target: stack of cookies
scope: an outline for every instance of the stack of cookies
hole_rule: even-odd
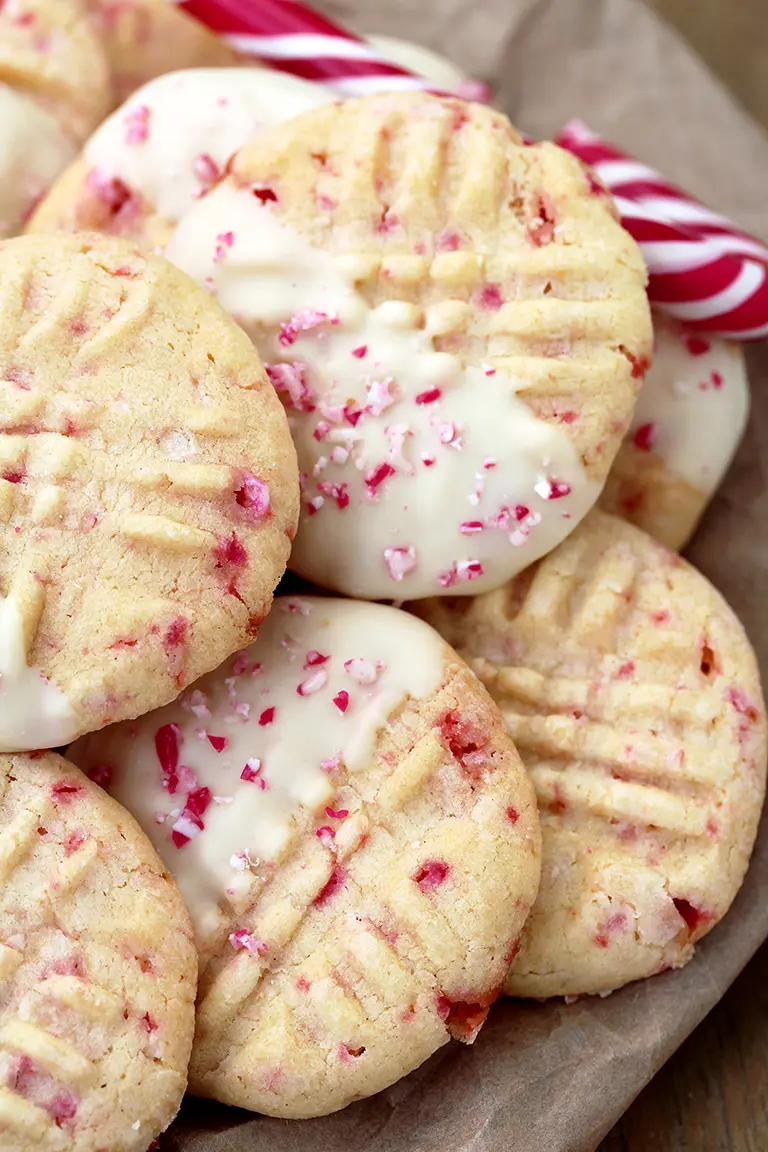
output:
[[[301,81],[231,64],[227,51],[162,5],[9,0],[0,9],[0,135],[6,135],[0,284],[0,1149],[142,1152],[170,1124],[186,1091],[286,1119],[323,1115],[389,1086],[453,1038],[472,1043],[499,994],[539,999],[600,994],[682,964],[730,906],[748,867],[766,782],[766,718],[756,661],[742,627],[719,593],[679,555],[728,465],[747,419],[748,391],[741,352],[650,316],[642,257],[593,174],[552,144],[531,144],[497,111],[459,99],[403,93],[340,102]],[[171,74],[165,21],[179,21],[181,64],[207,66]],[[95,121],[139,78],[150,81],[85,140]],[[32,173],[21,188],[13,151],[23,137]]]

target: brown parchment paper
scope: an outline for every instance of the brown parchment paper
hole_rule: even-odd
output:
[[[417,1071],[379,1096],[321,1120],[288,1122],[255,1116],[191,1099],[161,1145],[168,1152],[542,1152],[591,1152],[648,1080],[718,1000],[768,934],[768,820],[763,820],[762,832],[744,888],[726,920],[700,945],[690,966],[623,989],[607,998],[541,1005],[507,1001],[496,1006],[473,1048],[449,1044]],[[411,37],[441,50],[473,73],[496,83],[499,104],[521,128],[540,138],[553,134],[574,114],[768,240],[768,139],[675,35],[637,0],[322,0],[316,5],[361,30]],[[768,558],[768,347],[750,351],[753,415],[741,452],[689,551],[690,558],[722,590],[746,624],[764,670],[768,672],[768,612],[763,610]]]

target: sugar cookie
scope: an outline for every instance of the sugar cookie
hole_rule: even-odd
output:
[[[184,1093],[193,1034],[197,962],[189,917],[177,889],[134,819],[69,763],[50,753],[39,756],[0,756],[0,1094],[0,1145],[5,1152],[143,1152],[174,1118]]]
[[[259,69],[212,68],[169,73],[146,85],[101,125],[87,143],[81,157],[65,172],[35,213],[27,231],[91,230],[127,236],[151,247],[163,248],[180,217],[221,178],[232,155],[258,130],[334,100],[331,90],[288,75]]]
[[[201,996],[189,1084],[194,1092],[272,1115],[298,1117],[324,1114],[384,1088],[417,1066],[452,1036],[472,1040],[499,988],[539,882],[539,831],[533,791],[497,710],[478,681],[432,629],[396,609],[349,600],[278,598],[257,642],[161,711],[84,738],[69,753],[135,814],[180,884],[193,915],[201,957]]]
[[[295,455],[283,411],[247,338],[206,294],[163,259],[143,256],[129,243],[105,237],[60,235],[16,238],[0,250],[0,751],[60,746],[81,733],[164,703],[255,635],[285,565],[296,522],[298,495]]]
[[[542,886],[505,987],[510,995],[538,997],[608,992],[624,984],[688,962],[694,946],[726,913],[743,879],[754,842],[765,789],[766,751],[765,711],[754,654],[734,613],[700,573],[637,529],[612,516],[594,511],[565,544],[504,588],[474,600],[430,601],[412,606],[463,653],[498,702],[536,789],[544,834]]]
[[[325,107],[255,137],[237,154],[227,178],[185,215],[169,246],[167,255],[212,291],[253,337],[290,414],[303,480],[303,518],[291,560],[293,570],[324,587],[367,598],[473,593],[496,586],[559,543],[593,504],[626,428],[650,350],[651,330],[640,251],[613,217],[607,197],[594,195],[580,163],[550,143],[527,147],[503,115],[481,105],[411,93],[370,97]]]

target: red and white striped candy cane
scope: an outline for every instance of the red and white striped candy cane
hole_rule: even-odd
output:
[[[768,337],[768,247],[735,227],[727,218],[708,209],[645,164],[640,163],[596,136],[582,122],[574,121],[568,124],[556,141],[590,165],[614,197],[625,227],[639,243],[650,272],[649,296],[656,306],[682,321],[687,327],[738,340],[753,340]]]
[[[177,7],[223,37],[237,51],[268,63],[276,69],[310,80],[330,84],[343,95],[360,96],[381,91],[434,90],[428,81],[409,72],[389,61],[363,40],[320,14],[293,0],[177,0]]]
[[[694,329],[736,340],[753,340],[768,337],[768,248],[666,181],[660,174],[601,140],[577,120],[567,125],[557,142],[591,165],[614,196],[625,227],[639,243],[650,271],[649,297],[654,305]],[[175,0],[179,8],[222,36],[239,51],[269,63],[273,67],[313,81],[327,83],[344,95],[362,95],[385,90],[434,90],[429,82],[387,61],[366,42],[295,0]],[[467,98],[478,98],[475,92],[466,92]]]

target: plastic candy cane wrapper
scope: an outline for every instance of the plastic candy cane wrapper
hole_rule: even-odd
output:
[[[673,316],[692,329],[740,341],[768,338],[768,248],[666,181],[663,176],[598,138],[579,122],[571,122],[556,141],[594,168],[602,184],[614,195],[625,227],[640,244],[650,272],[649,296],[654,306]],[[240,52],[308,80],[328,84],[348,97],[395,90],[435,90],[429,81],[392,63],[361,39],[320,14],[293,0],[179,0],[177,7],[218,33]],[[488,94],[484,85],[470,81],[460,95],[470,99],[485,99]]]

